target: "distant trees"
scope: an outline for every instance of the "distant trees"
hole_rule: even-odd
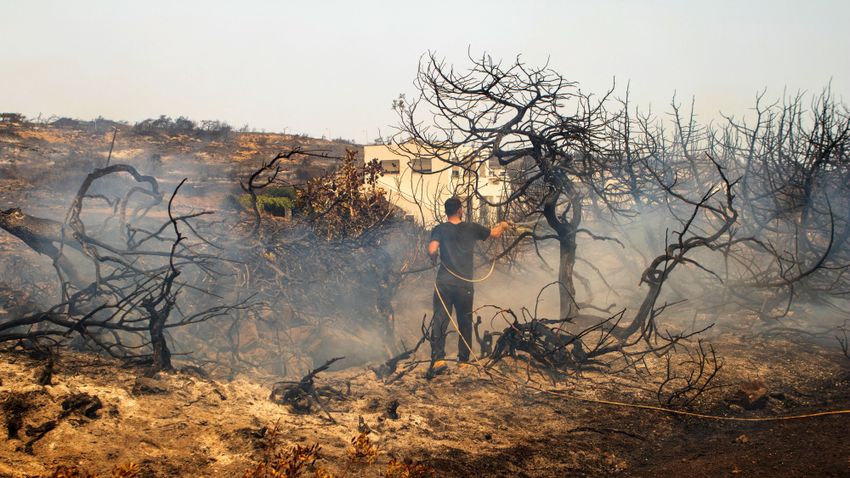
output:
[[[27,118],[23,114],[17,113],[0,113],[0,125],[16,125],[23,124],[27,122]]]
[[[93,120],[87,121],[64,117],[57,118],[53,117],[45,119],[42,123],[35,121],[36,123],[47,124],[54,128],[69,129],[73,129],[95,133],[103,133],[112,131],[116,128],[124,127],[128,126],[126,122],[114,121],[99,116]]]
[[[152,118],[146,119],[137,123],[133,126],[133,131],[139,134],[153,134],[162,133],[172,135],[184,134],[191,135],[199,135],[208,136],[216,138],[221,137],[226,137],[233,129],[230,125],[225,122],[217,120],[204,120],[199,123],[182,116],[174,119],[165,115],[161,115],[157,118]]]

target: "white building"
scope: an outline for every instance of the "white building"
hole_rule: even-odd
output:
[[[501,219],[500,209],[489,206],[478,198],[482,197],[492,203],[498,202],[510,193],[509,186],[504,170],[492,168],[486,160],[468,158],[470,150],[457,150],[445,153],[452,162],[463,162],[469,166],[464,167],[453,165],[440,159],[438,154],[429,154],[407,143],[401,146],[393,145],[364,145],[364,159],[367,163],[376,159],[382,166],[385,174],[377,181],[387,194],[388,200],[402,209],[419,223],[429,227],[444,220],[443,202],[451,196],[457,196],[465,201],[467,220],[490,226]]]

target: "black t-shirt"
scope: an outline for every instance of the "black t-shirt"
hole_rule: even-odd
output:
[[[431,241],[439,241],[439,249],[441,264],[437,276],[437,284],[459,286],[472,288],[473,284],[456,277],[451,272],[467,279],[473,279],[473,251],[475,242],[489,238],[490,229],[478,224],[463,222],[456,224],[445,222],[434,227],[431,234]],[[451,269],[450,273],[446,268]]]

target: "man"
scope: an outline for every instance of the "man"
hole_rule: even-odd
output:
[[[472,343],[472,313],[474,289],[473,284],[473,250],[476,241],[499,238],[510,226],[508,222],[501,222],[493,228],[487,228],[478,224],[462,222],[463,210],[461,201],[456,197],[450,197],[444,204],[447,221],[436,226],[432,231],[428,248],[428,253],[435,265],[439,254],[440,261],[433,298],[433,315],[430,341],[432,357],[432,371],[437,373],[445,369],[445,341],[450,320],[448,314],[454,309],[458,327],[461,333],[458,343],[458,361],[461,365],[469,360],[470,349],[467,345]]]

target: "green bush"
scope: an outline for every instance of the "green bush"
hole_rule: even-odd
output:
[[[263,190],[263,195],[278,198],[289,198],[294,200],[296,197],[296,192],[294,187],[270,187]]]
[[[291,197],[275,196],[268,194],[257,195],[257,205],[260,210],[276,216],[284,216],[287,209],[291,210],[294,205],[294,201]],[[252,209],[250,194],[244,194],[239,197],[239,202],[245,209],[250,210]],[[286,189],[284,188],[271,188],[274,189]]]

